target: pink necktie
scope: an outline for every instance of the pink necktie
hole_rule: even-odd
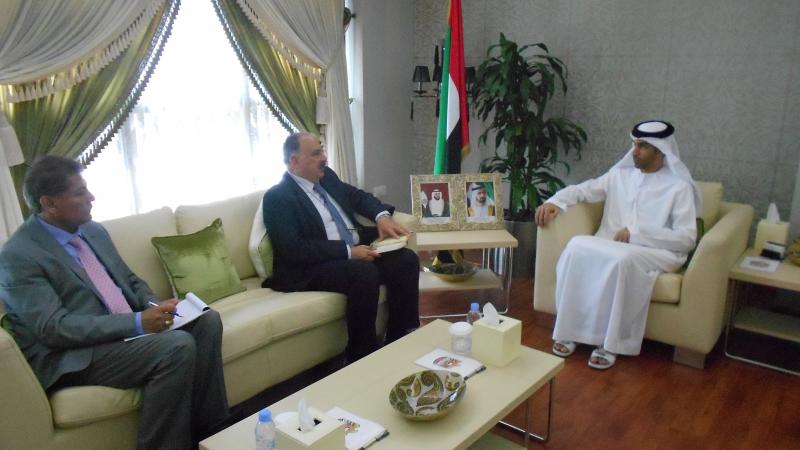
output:
[[[104,267],[97,258],[89,247],[81,238],[76,236],[68,242],[78,250],[80,260],[86,273],[94,285],[101,295],[106,305],[111,313],[116,314],[133,312],[125,299],[121,291],[110,277]]]

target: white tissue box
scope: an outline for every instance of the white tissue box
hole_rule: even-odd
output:
[[[500,315],[500,324],[496,326],[487,325],[485,317],[473,322],[472,347],[472,356],[483,363],[498,367],[503,367],[519,356],[521,348],[521,334],[522,326],[520,320]]]
[[[312,431],[303,434],[300,428],[298,416],[294,415],[276,426],[276,448],[292,450],[313,449],[325,450],[332,449],[345,449],[345,434],[344,423],[314,408],[309,407],[308,411],[315,420],[316,425]]]
[[[787,244],[789,229],[789,223],[785,222],[769,223],[764,219],[761,219],[758,224],[754,244],[754,249],[756,254],[760,254],[766,242],[772,242],[783,245]]]

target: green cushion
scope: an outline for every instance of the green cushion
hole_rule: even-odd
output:
[[[8,314],[2,314],[2,317],[0,317],[0,327],[2,327],[12,338],[15,337],[12,324],[11,323]]]
[[[221,219],[217,218],[212,224],[196,233],[164,237],[153,237],[151,241],[164,267],[176,298],[184,299],[188,292],[192,292],[207,303],[245,290],[233,265],[226,245]]]
[[[269,236],[265,234],[258,245],[257,250],[264,267],[265,278],[270,278],[273,273],[273,248],[270,241]]]

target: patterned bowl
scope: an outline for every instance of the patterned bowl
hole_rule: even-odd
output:
[[[796,265],[800,265],[800,237],[797,237],[793,242],[788,249],[787,255],[787,259],[792,263]]]
[[[439,418],[450,412],[459,402],[465,393],[466,385],[465,381],[459,373],[443,370],[425,370],[405,377],[396,384],[389,393],[389,401],[393,408],[410,420],[427,421]]]
[[[434,265],[432,258],[423,262],[423,270],[429,272],[446,281],[457,282],[466,280],[473,276],[478,271],[478,267],[476,264],[466,261],[462,261],[462,263],[439,263]]]

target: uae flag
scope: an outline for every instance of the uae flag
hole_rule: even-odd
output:
[[[444,55],[442,67],[442,75],[441,98],[438,123],[434,169],[434,175],[460,173],[462,159],[466,157],[470,150],[469,143],[468,115],[466,97],[466,77],[464,61],[464,49],[461,0],[449,0],[449,18],[444,45]]]

